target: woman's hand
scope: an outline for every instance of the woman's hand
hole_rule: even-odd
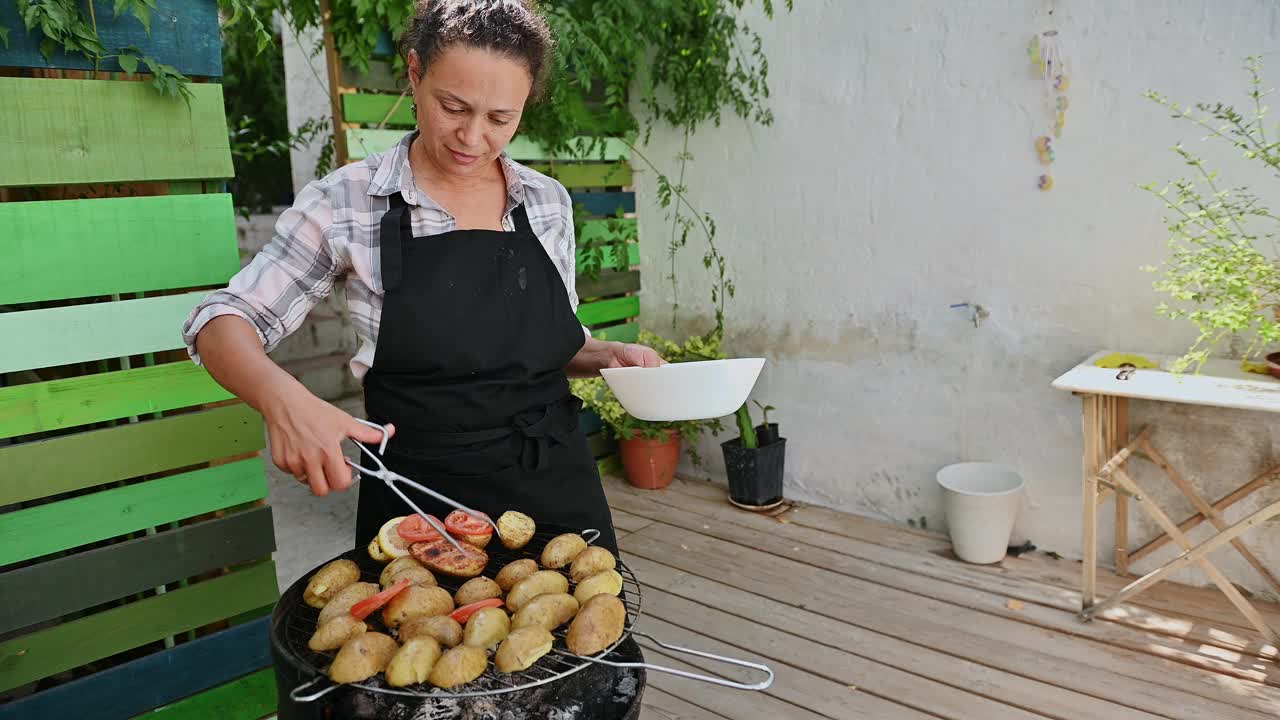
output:
[[[325,496],[331,490],[342,491],[353,485],[353,471],[346,463],[340,443],[350,437],[375,447],[382,441],[382,431],[359,422],[356,418],[298,386],[295,390],[264,408],[272,459],[278,468],[295,476],[299,481],[309,485],[314,495]],[[388,434],[394,434],[394,426],[387,425]]]
[[[656,367],[667,364],[653,349],[643,345],[600,340],[590,337],[565,369],[572,378],[587,378],[599,376],[600,369],[628,367]]]

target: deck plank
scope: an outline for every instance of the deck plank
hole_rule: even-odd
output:
[[[1135,708],[1179,718],[1200,711],[1215,716],[1260,717],[1245,707],[1271,714],[1280,708],[1280,691],[1232,675],[1264,680],[1275,668],[1269,661],[1233,658],[1186,645],[1179,659],[1193,656],[1219,673],[1162,658],[1170,649],[1143,635],[1148,645],[1141,650],[1115,646],[1112,635],[1131,630],[1108,623],[1080,624],[1071,613],[1039,607],[1058,627],[1043,627],[1022,617],[1032,605],[1016,611],[1006,607],[1007,597],[916,575],[892,567],[847,557],[826,548],[797,543],[775,531],[761,533],[762,528],[790,528],[788,524],[746,513],[755,529],[722,521],[715,513],[682,495],[667,499],[688,509],[657,502],[670,492],[634,492],[612,479],[606,485],[615,508],[676,526],[655,525],[630,535],[623,544],[624,552],[634,555],[640,545],[649,559],[795,605],[915,644],[928,641],[936,650],[987,666]],[[703,560],[698,568],[687,567],[689,541],[675,542],[672,538],[696,538]],[[777,588],[803,589],[809,594],[797,602],[778,596]],[[793,555],[821,557],[817,564],[797,563]],[[1085,626],[1100,632],[1096,638],[1076,634]],[[823,536],[824,544],[839,544],[838,537]],[[904,610],[911,609],[919,619],[912,623]],[[829,583],[815,583],[814,577],[831,578]],[[935,556],[925,558],[942,563],[951,562]]]
[[[725,639],[728,644],[718,643],[725,655],[750,660],[759,657],[779,675],[776,682],[798,687],[808,699],[809,707],[834,717],[843,717],[852,691],[907,705],[922,712],[947,717],[978,715],[988,720],[1037,720],[1048,716],[1017,708],[939,682],[929,677],[913,674],[869,660],[844,650],[781,631],[762,623],[672,595],[656,587],[645,586],[643,601],[646,617],[661,619],[670,630],[668,642],[680,642],[681,635],[697,633]],[[847,642],[837,635],[832,638],[843,645]],[[709,649],[699,643],[697,650]]]
[[[619,485],[612,489],[624,509],[627,497],[649,503],[648,516],[663,520],[668,512],[684,513],[682,526],[696,530],[708,527],[707,517],[723,521],[713,524],[717,530],[740,529],[733,537],[741,537],[743,530],[769,544],[785,556],[793,555],[795,543],[817,547],[820,553],[840,563],[846,559],[875,563],[934,580],[944,580],[959,587],[925,583],[943,593],[950,588],[952,600],[960,588],[998,594],[1033,605],[1016,611],[1006,608],[976,608],[1071,633],[1103,640],[1130,649],[1158,654],[1221,671],[1224,657],[1234,658],[1239,652],[1274,659],[1276,649],[1238,628],[1223,625],[1213,626],[1187,618],[1167,616],[1139,606],[1125,605],[1099,617],[1107,622],[1079,623],[1073,618],[1081,600],[1077,591],[1008,577],[932,553],[899,550],[891,546],[868,543],[740,511],[723,504],[686,495],[647,494]],[[1251,670],[1244,670],[1240,677],[1280,684],[1280,676],[1261,677]],[[760,535],[760,529],[767,531],[769,540]],[[1211,651],[1215,647],[1225,652]]]
[[[645,688],[643,702],[643,718],[658,720],[730,720],[724,716],[667,693],[651,686]]]
[[[823,644],[836,643],[863,657],[1013,706],[1030,709],[1052,718],[1104,717],[1110,720],[1150,720],[1157,716],[1008,672],[863,628],[774,600],[766,596],[740,590],[698,575],[632,555],[623,558],[645,585],[645,609],[650,612],[650,583],[677,597],[734,614],[757,623]],[[689,617],[701,617],[704,609],[691,605]]]
[[[1036,632],[1029,626],[806,565],[800,562],[753,551],[708,536],[674,532],[672,528],[656,525],[628,536],[622,551],[691,570],[732,586],[778,598],[787,603],[904,639],[914,639],[932,648],[1125,705],[1140,708],[1170,718],[1260,718],[1269,716],[1230,704],[1231,695],[1213,682],[1233,679],[1215,674],[1199,674],[1187,667],[1151,656],[1127,656],[1114,648],[1050,631]],[[1218,694],[1212,699],[1192,691]]]

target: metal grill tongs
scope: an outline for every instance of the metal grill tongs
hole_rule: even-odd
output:
[[[495,533],[501,540],[501,533],[496,523],[486,515],[465,506],[429,488],[411,480],[387,468],[380,457],[385,451],[389,436],[386,427],[369,421],[356,418],[358,422],[381,431],[382,438],[376,454],[359,441],[352,438],[351,441],[376,464],[377,468],[368,468],[347,458],[346,463],[356,470],[360,475],[380,479],[416,513],[424,518],[437,532],[460,552],[467,552],[440,522],[419,508],[396,484],[401,483],[430,496],[463,512],[470,516],[484,521],[492,527]]]

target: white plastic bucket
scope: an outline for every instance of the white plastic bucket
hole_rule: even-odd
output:
[[[977,564],[991,564],[1001,561],[1006,555],[1011,534],[1021,503],[1024,481],[1017,472],[1005,465],[983,462],[966,462],[946,466],[937,473],[937,481],[944,491],[944,508],[954,551],[961,560]]]

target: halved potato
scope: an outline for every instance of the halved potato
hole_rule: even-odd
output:
[[[517,612],[527,603],[539,595],[553,593],[565,593],[568,589],[568,579],[559,572],[548,570],[540,570],[517,582],[508,593],[505,603],[508,608]]]
[[[570,651],[578,655],[595,655],[619,640],[623,634],[626,616],[625,607],[620,599],[612,595],[602,593],[593,596],[584,604],[570,625],[566,635],[566,645]]]
[[[555,593],[536,596],[521,608],[512,619],[512,628],[537,627],[552,631],[572,619],[580,608],[580,604],[573,596],[566,593]]]
[[[375,632],[366,632],[356,636],[342,646],[329,669],[329,677],[334,683],[343,684],[363,681],[384,670],[399,647],[395,640],[387,635]]]
[[[550,569],[559,569],[571,563],[580,554],[589,547],[582,536],[574,533],[565,533],[552,539],[543,550],[541,557],[541,566]]]
[[[323,608],[325,604],[342,590],[360,580],[360,569],[356,563],[347,559],[339,559],[326,564],[311,577],[304,591],[304,602],[311,607]]]
[[[454,602],[459,607],[486,599],[503,597],[503,589],[492,579],[483,576],[470,579],[460,587],[454,596]]]
[[[510,621],[506,613],[499,608],[490,607],[479,610],[469,618],[465,627],[463,639],[463,644],[488,650],[506,638],[510,629]]]
[[[509,549],[518,549],[524,547],[532,538],[536,531],[536,525],[532,518],[522,513],[515,511],[506,511],[500,517],[497,522],[499,534],[503,545]]]
[[[579,554],[572,562],[570,570],[571,579],[575,582],[580,582],[593,575],[606,570],[612,570],[616,568],[616,560],[614,556],[608,549],[597,546],[591,546]]]
[[[538,571],[537,561],[526,558],[518,560],[509,563],[500,570],[495,579],[500,588],[506,593],[519,581]]]
[[[317,652],[324,652],[339,649],[348,641],[358,635],[367,631],[368,625],[347,613],[333,618],[320,625],[308,643],[310,649]]]
[[[464,631],[462,625],[448,615],[439,615],[435,616],[420,616],[412,617],[401,624],[398,630],[398,636],[401,641],[405,641],[418,637],[431,637],[446,647],[453,647],[462,643]]]
[[[454,610],[453,602],[447,590],[439,587],[424,587],[411,585],[392,598],[383,609],[382,616],[384,623],[393,629],[412,617],[446,615]]]
[[[580,604],[584,604],[594,595],[604,593],[616,596],[620,594],[623,582],[621,575],[614,570],[610,569],[596,574],[578,583],[575,589],[574,597]]]
[[[355,604],[372,596],[379,591],[379,587],[372,583],[358,582],[346,587],[331,599],[320,612],[316,623],[321,625],[333,618],[343,615],[349,615],[351,609]]]
[[[435,664],[429,676],[429,683],[442,688],[450,688],[470,682],[483,674],[488,665],[488,655],[483,649],[466,645],[461,645],[447,651]]]
[[[421,568],[423,567],[416,559],[411,556],[406,555],[392,560],[384,568],[379,579],[379,583],[384,589],[394,583],[390,580],[394,575],[403,570],[409,568]]]
[[[388,685],[395,687],[402,687],[426,682],[435,664],[443,654],[438,642],[431,637],[420,637],[408,641],[397,651],[388,664],[385,673]]]
[[[543,628],[530,626],[513,630],[501,644],[495,656],[495,667],[500,671],[506,673],[516,672],[528,669],[540,658],[550,652],[554,643],[554,638],[550,632]]]

